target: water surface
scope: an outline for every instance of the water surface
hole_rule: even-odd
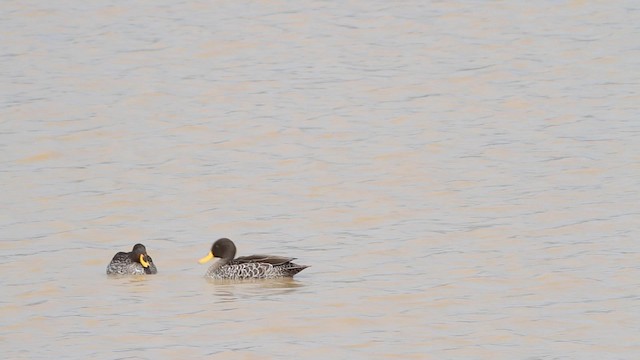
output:
[[[640,8],[636,2],[400,2],[355,1],[343,4],[320,2],[59,2],[11,1],[0,4],[0,81],[0,230],[0,349],[6,359],[90,358],[95,359],[164,359],[207,358],[234,359],[328,358],[433,359],[634,359],[640,354],[640,227],[640,119]],[[240,254],[265,253],[297,257],[300,263],[312,266],[290,280],[230,283],[208,282],[197,260],[206,254],[215,238],[233,238]],[[137,242],[143,242],[159,268],[158,276],[108,279],[104,269],[116,251],[128,251]]]

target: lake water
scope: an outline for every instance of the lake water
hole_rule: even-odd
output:
[[[370,1],[335,2],[5,1],[0,6],[0,187],[0,351],[5,359],[89,358],[94,359],[353,359],[636,359],[640,357],[640,3],[633,1],[494,2]],[[207,268],[197,262],[220,236],[234,239],[240,256],[261,253],[298,257],[298,263],[312,265],[291,280],[215,283],[202,278]],[[117,251],[129,251],[136,242],[144,243],[160,271],[155,277],[108,278],[105,265]]]

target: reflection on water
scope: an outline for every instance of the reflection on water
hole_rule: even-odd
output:
[[[295,280],[271,279],[262,279],[233,281],[229,280],[216,280],[206,278],[205,281],[213,285],[211,292],[215,299],[216,303],[220,303],[242,301],[276,301],[298,290],[305,285]]]
[[[304,286],[304,284],[291,278],[258,279],[243,279],[239,280],[221,279],[214,279],[205,277],[205,280],[213,284],[218,288],[239,288],[241,287],[263,289],[293,289]]]
[[[638,283],[639,152],[637,111],[639,78],[640,8],[636,2],[597,3],[355,2],[343,4],[303,1],[280,6],[272,2],[222,3],[160,1],[137,4],[5,2],[0,13],[3,38],[0,101],[0,228],[0,349],[6,359],[48,359],[56,357],[182,359],[325,358],[471,358],[476,359],[637,358],[640,326]],[[312,267],[290,279],[232,282],[208,280],[196,260],[219,237],[233,238],[241,254],[270,253],[296,257]],[[143,241],[160,270],[155,276],[109,278],[103,272],[114,253]]]

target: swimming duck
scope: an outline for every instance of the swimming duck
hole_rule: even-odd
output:
[[[147,254],[145,246],[141,244],[135,244],[131,252],[118,252],[113,258],[107,267],[106,272],[109,275],[134,275],[155,274],[157,273],[157,269],[151,257]]]
[[[221,258],[209,267],[205,275],[207,277],[218,279],[262,279],[271,278],[292,277],[309,266],[303,265],[299,265],[292,262],[295,258],[267,255],[254,255],[235,258],[236,250],[235,244],[229,238],[221,238],[213,243],[210,253],[205,257],[199,260],[202,265],[215,257]]]

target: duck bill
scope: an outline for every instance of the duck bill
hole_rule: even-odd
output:
[[[144,268],[148,268],[149,267],[149,263],[145,260],[145,258],[144,254],[141,254],[139,259],[140,261],[140,262]]]
[[[203,264],[211,260],[214,256],[215,255],[211,252],[209,252],[209,254],[205,257],[201,258],[199,261],[200,264]]]

